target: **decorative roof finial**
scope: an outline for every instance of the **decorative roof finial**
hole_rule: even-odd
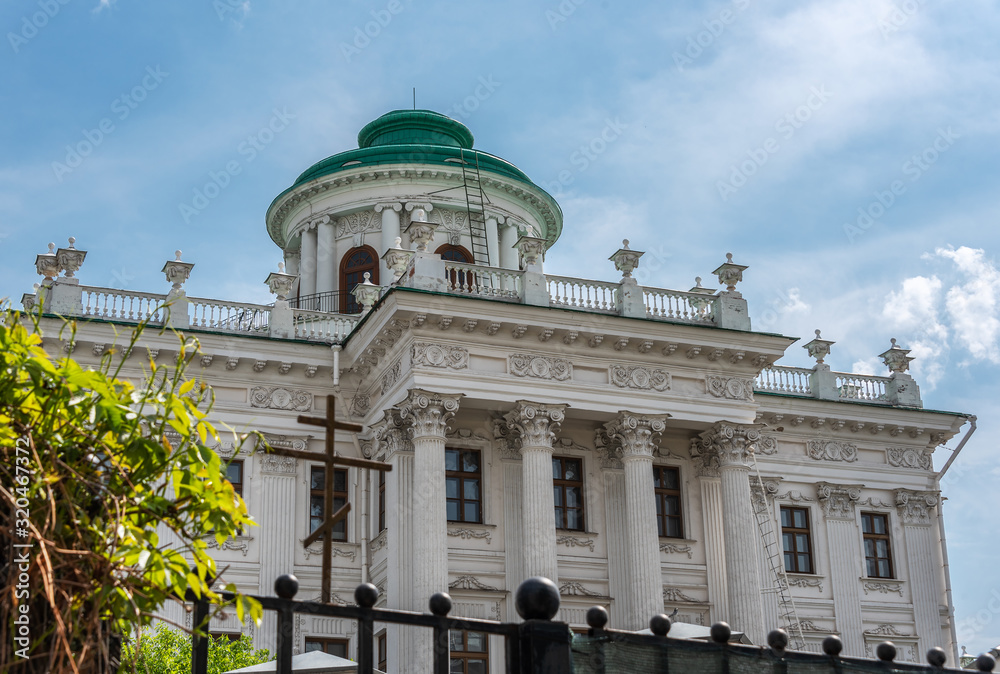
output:
[[[394,241],[394,248],[399,249],[401,249],[402,238],[397,236]]]
[[[820,329],[814,330],[815,338],[811,341],[803,346],[811,357],[815,358],[817,362],[817,366],[825,366],[821,369],[829,369],[824,363],[824,359],[830,353],[831,347],[835,342],[822,339]]]
[[[629,250],[629,243],[630,243],[628,239],[623,239],[623,250]]]
[[[180,249],[176,250],[175,251],[175,261],[181,261],[182,256],[182,252]]]
[[[75,248],[75,244],[76,238],[72,236],[68,238],[69,246],[70,250],[71,249]]]
[[[285,266],[283,262],[279,262],[278,265],[278,269],[279,273],[284,273],[285,269]]]

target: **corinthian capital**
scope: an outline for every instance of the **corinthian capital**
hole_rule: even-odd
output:
[[[624,461],[634,457],[652,457],[659,438],[665,428],[665,421],[671,415],[645,415],[637,414],[627,411],[621,411],[617,417],[604,425],[608,443]]]
[[[407,399],[398,406],[399,413],[402,419],[412,424],[410,433],[414,439],[428,436],[444,438],[447,430],[447,423],[458,410],[460,400],[463,394],[441,394],[419,389],[411,389]]]
[[[558,431],[565,416],[565,409],[569,406],[564,404],[556,405],[536,403],[522,400],[517,402],[516,406],[504,416],[508,428],[516,432],[521,438],[520,447],[551,447],[555,439],[555,435]]]
[[[851,485],[833,484],[820,481],[817,485],[817,496],[827,518],[853,520],[855,516],[855,507],[860,499],[861,491],[864,485]]]
[[[413,446],[406,429],[406,424],[398,409],[394,408],[385,409],[383,419],[372,426],[375,455],[385,450],[387,459],[398,452],[413,452]]]
[[[902,489],[896,489],[895,496],[897,509],[904,524],[909,525],[929,525],[931,521],[931,511],[939,504],[939,493],[931,491],[917,491]]]
[[[693,457],[702,461],[707,466],[717,463],[720,468],[735,466],[745,467],[750,465],[761,438],[760,430],[766,426],[762,424],[737,424],[721,421],[708,430],[702,433],[692,443],[691,449]]]

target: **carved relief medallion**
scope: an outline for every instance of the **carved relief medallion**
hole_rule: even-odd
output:
[[[509,371],[511,375],[560,381],[572,379],[572,365],[569,361],[561,359],[527,354],[510,354],[509,359]]]
[[[666,391],[671,389],[671,375],[662,369],[639,366],[625,366],[614,364],[609,367],[609,378],[612,384],[620,388],[630,388],[642,390]]]
[[[807,445],[807,452],[810,457],[815,460],[854,462],[857,461],[857,447],[849,443],[825,439],[811,439]]]
[[[753,379],[737,377],[727,377],[719,375],[707,375],[706,380],[707,391],[714,397],[737,400],[753,401]]]
[[[284,410],[303,411],[309,411],[312,407],[312,394],[306,391],[296,390],[280,387],[253,387],[250,391],[250,403],[252,407]]]
[[[419,366],[456,369],[464,369],[468,367],[469,355],[468,350],[462,347],[423,343],[413,343],[412,352],[412,362],[414,366]]]

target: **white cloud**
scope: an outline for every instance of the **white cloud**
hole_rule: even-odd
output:
[[[118,0],[99,0],[99,4],[91,11],[98,13],[105,9],[109,8]]]
[[[1000,272],[992,261],[986,259],[984,250],[964,246],[957,249],[936,249],[935,255],[952,261],[964,277],[964,282],[949,289],[947,295],[946,309],[952,323],[957,340],[966,348],[975,360],[987,360],[1000,365],[1000,302],[997,297],[1000,292]]]
[[[929,389],[933,389],[944,375],[947,361],[949,330],[939,319],[943,282],[935,276],[927,277],[917,276],[903,280],[900,292],[890,292],[883,309],[883,316],[892,328],[902,331],[900,345],[911,350],[911,356],[915,358],[912,368],[914,374],[927,383]]]

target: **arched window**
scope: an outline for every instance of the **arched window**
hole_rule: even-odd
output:
[[[379,284],[379,270],[378,259],[376,251],[368,245],[348,250],[341,263],[339,288],[341,313],[355,314],[360,313],[361,308],[351,293],[355,286],[364,281],[364,272],[370,273],[370,281],[374,284]]]
[[[465,247],[448,244],[444,244],[437,248],[435,253],[440,255],[443,260],[447,262],[456,262],[466,264],[473,264],[473,256]],[[450,290],[461,292],[469,290],[469,286],[475,283],[475,275],[466,273],[465,271],[452,269],[445,275],[450,284]]]

